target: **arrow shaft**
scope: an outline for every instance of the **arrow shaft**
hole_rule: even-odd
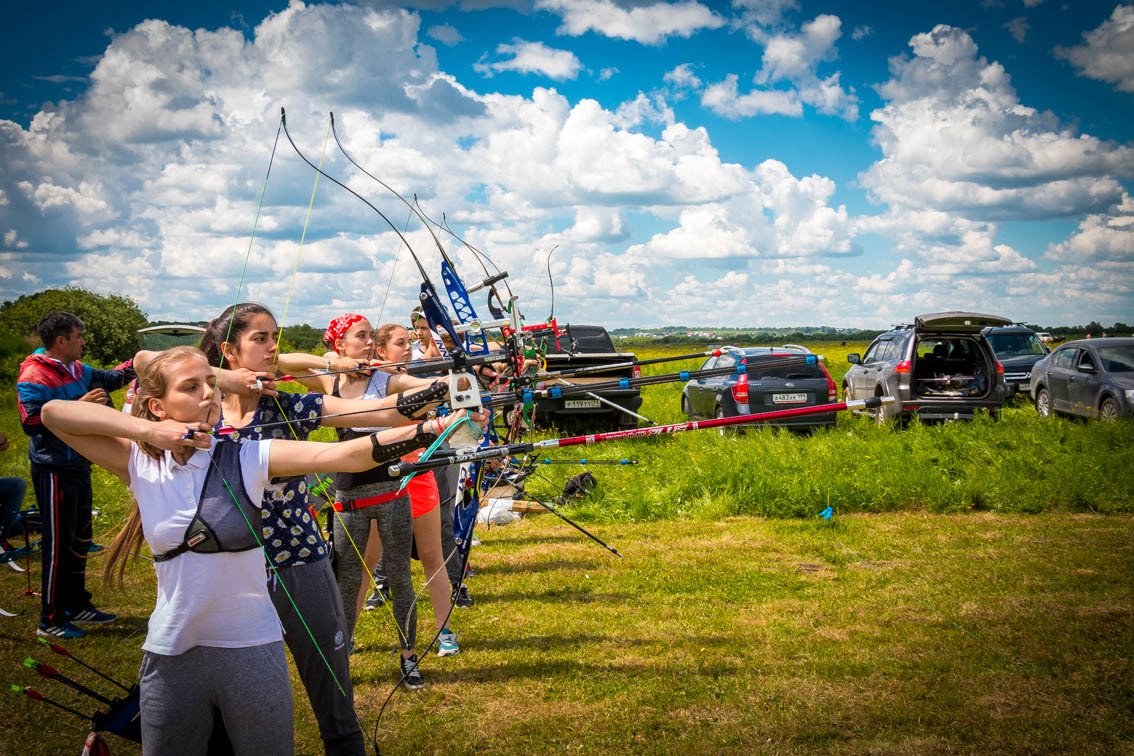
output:
[[[464,452],[452,450],[439,451],[435,457],[423,462],[403,462],[388,466],[390,474],[396,476],[438,468],[448,465],[527,454],[539,449],[585,445],[638,437],[666,435],[695,430],[762,423],[779,419],[837,412],[858,409],[869,409],[896,402],[893,397],[873,397],[866,399],[729,417],[679,423],[670,425],[626,430],[525,443],[511,444]]]

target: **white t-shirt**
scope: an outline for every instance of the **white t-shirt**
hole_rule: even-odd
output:
[[[196,646],[239,648],[268,644],[282,639],[280,623],[268,593],[263,552],[258,548],[244,551],[203,554],[188,551],[168,561],[154,564],[158,586],[156,604],[149,620],[147,637],[142,649],[156,654],[176,656]],[[197,508],[197,502],[210,466],[210,451],[198,450],[181,466],[168,451],[159,459],[151,458],[133,444],[129,464],[130,489],[139,503],[144,537],[154,554],[166,553],[180,545]],[[270,440],[244,442],[240,451],[243,482],[250,500],[259,507],[267,483]]]

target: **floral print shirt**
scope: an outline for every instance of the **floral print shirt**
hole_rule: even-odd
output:
[[[328,556],[329,548],[310,509],[306,478],[302,476],[272,478],[265,490],[262,511],[262,541],[272,563],[281,568],[315,562]],[[308,435],[321,425],[323,413],[323,394],[315,393],[300,394],[281,391],[277,397],[262,396],[251,422],[234,433],[230,438],[240,443],[263,439],[291,439],[306,440]],[[285,421],[290,423],[264,428],[264,426]]]

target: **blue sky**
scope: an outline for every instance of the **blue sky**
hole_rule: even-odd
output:
[[[916,3],[738,0],[734,3],[519,0],[510,2],[332,5],[149,3],[141,10],[80,5],[48,11],[30,4],[11,10],[0,85],[0,297],[67,283],[133,295],[154,318],[209,319],[234,297],[282,105],[293,137],[317,160],[331,109],[348,150],[369,170],[457,228],[509,272],[528,319],[543,318],[550,303],[544,257],[555,244],[556,314],[563,320],[646,327],[666,324],[883,326],[935,309],[975,309],[1046,324],[1134,320],[1134,5],[1046,0]],[[291,322],[323,323],[346,309],[380,320],[402,319],[416,298],[417,274],[394,234],[360,203],[324,180],[318,187],[305,238],[303,232],[314,176],[280,140],[241,297],[262,300]],[[326,167],[403,224],[407,210],[347,165],[331,143]],[[407,225],[411,247],[436,276],[437,256],[422,226]],[[477,277],[472,257],[447,244],[467,279]],[[298,277],[287,297],[302,236]]]

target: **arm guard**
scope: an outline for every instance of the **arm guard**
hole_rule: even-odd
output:
[[[437,439],[437,435],[423,431],[424,422],[416,425],[416,432],[412,439],[385,444],[380,443],[377,432],[369,435],[372,443],[372,458],[376,463],[389,462],[396,462],[403,456],[418,449],[426,447]]]
[[[396,409],[400,414],[409,419],[417,419],[426,409],[429,404],[438,403],[444,400],[448,389],[444,381],[435,381],[428,387],[421,389],[406,391],[399,394],[396,404]]]

